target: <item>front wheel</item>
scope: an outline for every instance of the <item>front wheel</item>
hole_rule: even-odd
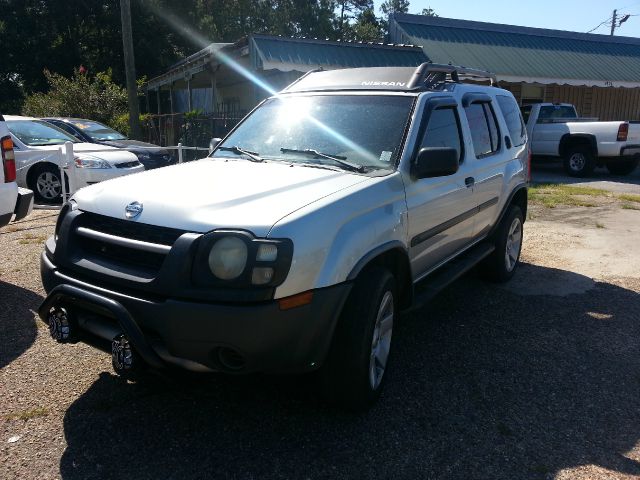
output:
[[[628,160],[615,161],[607,162],[606,166],[609,172],[614,175],[619,175],[623,176],[627,175],[631,173],[637,168],[640,161],[640,157],[634,157]]]
[[[595,161],[594,156],[590,149],[586,147],[578,146],[569,148],[565,156],[563,164],[565,170],[568,175],[575,177],[586,177],[591,175],[595,168]]]
[[[524,218],[520,207],[513,204],[503,219],[496,233],[495,240],[495,249],[491,255],[485,259],[482,266],[483,272],[487,278],[493,281],[501,283],[510,280],[514,274],[518,265],[523,241],[523,226]]]
[[[62,187],[60,170],[53,165],[47,164],[35,165],[36,170],[30,183],[29,188],[33,190],[35,198],[38,203],[52,204],[61,202],[62,191]]]
[[[326,361],[320,372],[320,377],[323,393],[328,401],[346,410],[359,411],[369,408],[379,396],[387,368],[391,346],[392,333],[397,304],[395,279],[388,270],[380,267],[374,267],[364,271],[357,279],[337,324],[332,344]]]

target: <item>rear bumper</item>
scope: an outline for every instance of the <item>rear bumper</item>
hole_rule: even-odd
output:
[[[179,366],[193,370],[209,370],[233,373],[269,372],[302,372],[317,369],[324,360],[330,344],[337,318],[351,289],[350,283],[313,291],[313,301],[309,304],[288,310],[280,310],[277,300],[252,304],[214,304],[174,298],[148,298],[89,284],[57,269],[44,252],[41,259],[41,273],[44,286],[49,295],[41,308],[41,317],[45,320],[48,309],[55,305],[64,305],[74,314],[80,331],[109,341],[119,333],[124,333],[134,347],[147,362],[154,366]],[[242,360],[240,368],[231,368],[221,358],[221,352],[231,352]]]
[[[628,159],[631,157],[636,157],[640,155],[640,145],[629,145],[622,148],[621,147],[620,156],[622,157],[626,157],[622,159]]]
[[[23,188],[19,188],[18,192],[18,196],[14,212],[15,214],[15,221],[21,220],[30,214],[33,208],[34,199],[34,195],[33,191]]]

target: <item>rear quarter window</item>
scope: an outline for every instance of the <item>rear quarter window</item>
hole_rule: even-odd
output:
[[[496,97],[509,132],[512,143],[515,146],[520,146],[526,143],[526,127],[521,115],[519,107],[513,98],[503,95],[497,95]]]

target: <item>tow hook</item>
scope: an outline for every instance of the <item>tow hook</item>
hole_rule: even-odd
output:
[[[59,307],[53,307],[50,311],[47,318],[47,324],[48,322],[50,336],[59,343],[68,343],[72,342],[75,335],[75,329],[72,325],[69,313],[65,308]]]
[[[134,371],[138,369],[140,363],[128,340],[124,334],[119,334],[112,341],[112,365],[116,373],[123,376],[130,376]]]

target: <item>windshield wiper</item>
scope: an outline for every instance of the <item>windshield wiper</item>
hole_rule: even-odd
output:
[[[265,160],[257,154],[259,153],[246,150],[241,147],[237,146],[232,146],[228,147],[224,146],[218,146],[217,150],[225,151],[229,151],[237,154],[241,154],[247,156],[251,161],[256,162],[262,162]]]
[[[352,171],[361,172],[365,172],[365,167],[361,165],[347,161],[346,162],[346,157],[340,156],[329,155],[318,151],[314,149],[300,149],[280,148],[281,153],[299,153],[311,156],[315,158],[319,158],[331,160],[343,166]]]

